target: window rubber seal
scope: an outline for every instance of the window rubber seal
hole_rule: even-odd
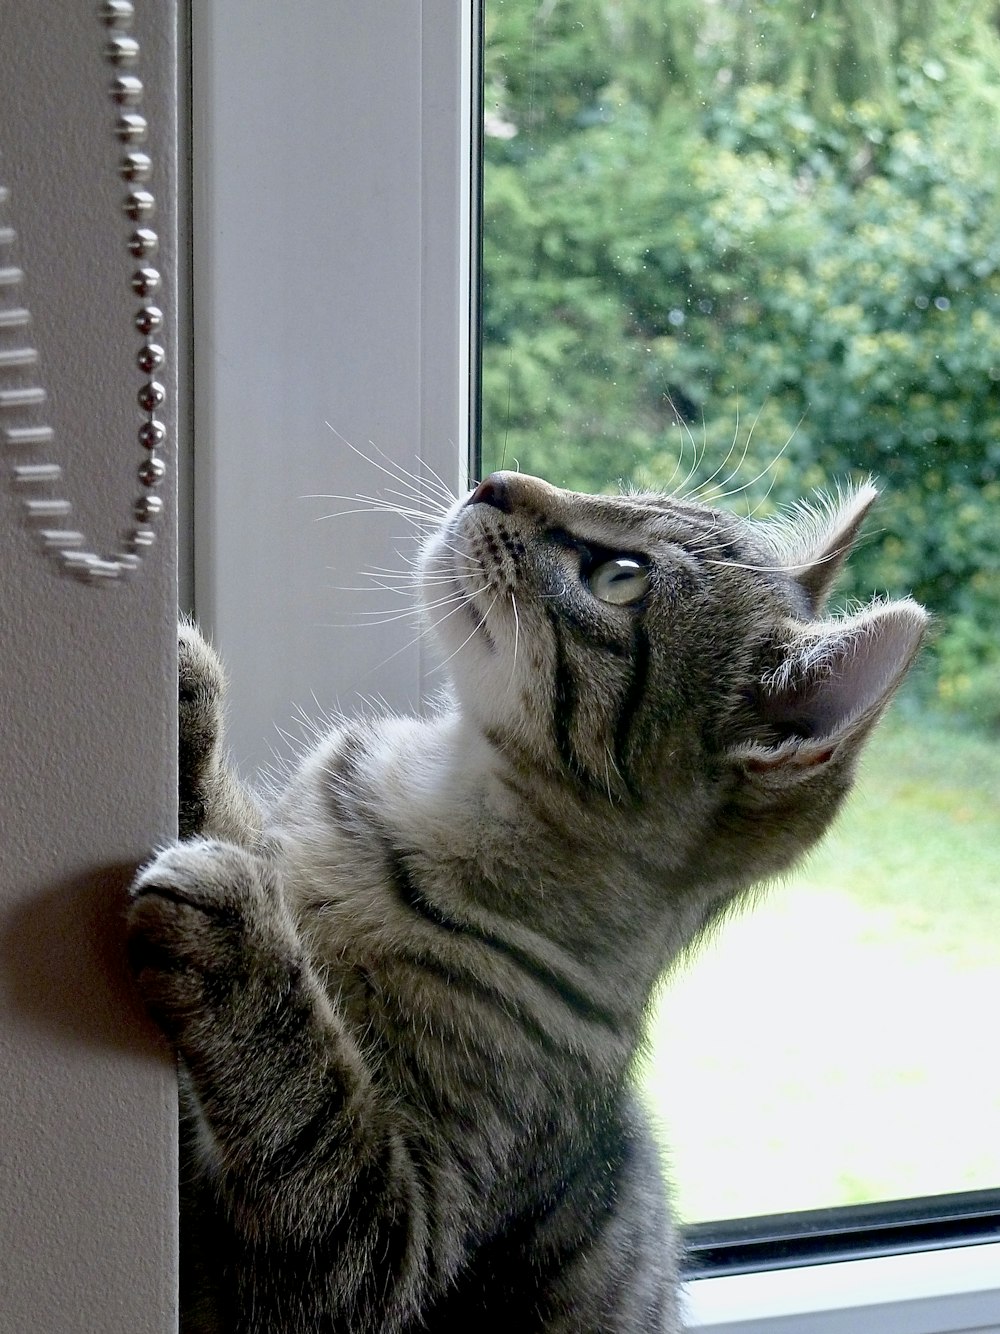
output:
[[[682,1267],[685,1280],[829,1263],[1000,1241],[1000,1189],[994,1189],[738,1219],[697,1223],[681,1228],[684,1244]]]

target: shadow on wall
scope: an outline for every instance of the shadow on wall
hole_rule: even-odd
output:
[[[13,906],[0,925],[0,983],[7,1006],[22,1024],[85,1047],[131,1053],[157,1061],[174,1061],[170,1049],[148,1017],[132,981],[127,962],[124,919],[128,887],[135,873],[134,864],[102,868],[37,893],[30,901]]]

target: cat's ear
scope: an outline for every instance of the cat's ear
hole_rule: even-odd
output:
[[[864,518],[879,493],[870,481],[854,489],[813,505],[806,506],[776,524],[773,531],[779,562],[806,592],[811,610],[815,615],[821,610],[857,537]]]
[[[884,710],[919,649],[929,620],[926,611],[910,599],[875,605],[854,616],[803,626],[799,638],[789,646],[788,655],[782,666],[761,682],[754,705],[760,737],[739,747],[734,755],[748,771],[798,777],[825,765],[845,748],[856,748]]]

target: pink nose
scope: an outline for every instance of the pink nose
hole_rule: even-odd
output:
[[[512,513],[513,507],[508,484],[502,474],[494,473],[480,482],[467,501],[468,505],[481,504],[487,504],[505,513]]]

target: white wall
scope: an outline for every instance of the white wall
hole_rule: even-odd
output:
[[[175,823],[174,539],[165,524],[160,545],[133,582],[88,587],[44,557],[25,519],[11,468],[15,463],[60,462],[65,472],[59,490],[74,503],[74,522],[95,544],[113,551],[138,491],[136,336],[115,141],[97,2],[0,0],[0,182],[11,194],[0,208],[0,226],[15,226],[18,240],[0,253],[0,266],[21,268],[25,282],[0,289],[0,309],[27,305],[34,319],[29,330],[0,329],[0,351],[33,344],[40,364],[0,374],[0,390],[40,382],[50,393],[44,412],[56,438],[43,452],[13,448],[3,428],[21,419],[10,407],[0,407],[0,1330],[7,1334],[162,1334],[175,1327],[175,1112],[173,1064],[137,1005],[124,965],[122,911],[131,869]],[[165,272],[176,276],[173,220],[175,5],[141,6],[142,71],[148,90]],[[177,325],[172,318],[168,334],[172,387]],[[171,291],[159,303],[172,313]]]

